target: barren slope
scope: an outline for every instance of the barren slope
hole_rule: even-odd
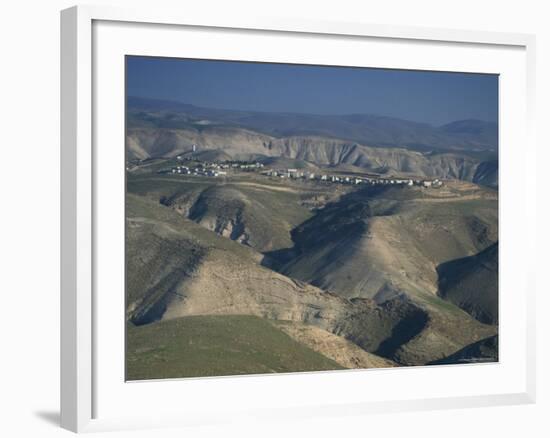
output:
[[[338,201],[327,206],[293,231],[294,248],[290,249],[287,255],[275,253],[270,256],[281,259],[280,272],[347,297],[367,297],[381,300],[404,291],[409,294],[420,292],[436,293],[438,289],[436,267],[442,263],[479,252],[493,243],[498,235],[496,199],[494,193],[461,183],[455,187],[451,185],[441,190],[378,188],[362,190],[348,194]]]
[[[232,178],[227,180],[220,178],[199,178],[164,175],[149,173],[128,176],[128,191],[158,201],[206,228],[218,234],[249,246],[261,252],[280,250],[292,246],[291,230],[312,216],[311,208],[339,197],[348,188],[342,187],[316,188],[313,184],[296,187],[261,178]]]
[[[134,280],[129,284],[127,318],[139,325],[193,315],[235,315],[248,314],[276,320],[287,320],[309,324],[343,337],[367,351],[393,359],[403,364],[421,364],[444,357],[473,342],[494,333],[494,329],[478,323],[465,313],[451,305],[451,312],[443,317],[427,305],[415,304],[405,295],[390,297],[380,304],[368,299],[346,299],[291,279],[259,265],[261,255],[253,250],[216,234],[182,217],[172,210],[145,198],[128,195],[128,277]],[[464,329],[459,335],[455,333],[457,325]]]
[[[314,350],[333,360],[345,368],[385,368],[398,366],[395,362],[367,352],[348,340],[317,327],[307,324],[285,321],[275,321],[273,324],[294,339]]]

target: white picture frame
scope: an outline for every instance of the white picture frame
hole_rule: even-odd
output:
[[[242,38],[254,39],[266,32],[273,38],[320,36],[340,39],[338,43],[369,41],[424,47],[429,45],[443,47],[447,44],[474,50],[478,48],[514,54],[500,63],[511,63],[518,73],[514,101],[520,103],[520,121],[500,133],[505,145],[508,138],[521,141],[523,152],[536,153],[533,132],[535,38],[531,35],[378,25],[362,23],[317,22],[304,19],[285,19],[246,17],[228,22],[222,17],[194,15],[188,11],[136,10],[90,6],[77,6],[61,12],[61,360],[61,426],[75,432],[215,423],[249,417],[272,419],[381,412],[530,403],[535,401],[535,344],[534,273],[527,259],[517,263],[510,257],[508,266],[515,266],[514,284],[520,288],[518,325],[516,366],[509,376],[502,374],[501,379],[515,382],[499,392],[489,385],[484,393],[452,392],[440,391],[431,396],[419,396],[413,390],[400,396],[346,399],[345,393],[333,393],[334,399],[300,400],[297,405],[286,404],[275,396],[272,404],[262,405],[261,400],[251,405],[237,398],[232,409],[223,409],[223,399],[206,415],[197,402],[197,412],[177,406],[169,412],[163,406],[149,407],[148,415],[131,414],[131,410],[115,412],[121,393],[114,391],[108,396],[114,400],[111,407],[103,408],[112,376],[107,376],[100,352],[106,342],[104,334],[105,326],[119,333],[124,321],[114,322],[119,308],[109,312],[102,311],[109,302],[96,298],[105,270],[101,270],[101,244],[96,240],[103,218],[96,208],[103,200],[105,177],[98,183],[98,172],[111,172],[97,153],[97,138],[102,139],[102,113],[98,113],[103,101],[95,92],[102,71],[93,61],[101,58],[105,45],[100,32],[93,29],[102,22],[113,46],[117,46],[119,32],[112,24],[131,25],[133,33],[141,26],[148,27],[150,34],[176,31],[179,27],[204,33],[233,30]],[[282,378],[248,377],[199,379],[185,383],[191,392],[193,386],[212,391],[234,391],[242,386],[246,395],[250,384],[269,392],[279,386],[303,384],[313,387],[325,381],[328,388],[355,384],[369,372],[369,379],[385,379],[388,373],[405,382],[409,377],[418,380],[437,374],[445,380],[444,368],[419,369],[369,370],[339,374],[336,381],[329,373],[294,374]],[[526,207],[534,208],[535,175],[519,165],[516,171],[520,182],[513,186],[504,180],[516,159],[516,151],[501,148],[501,193],[520,198]],[[500,211],[502,223],[501,238],[511,232],[515,220],[525,219],[530,225],[522,242],[510,240],[507,251],[533,248],[535,240],[535,221],[524,208],[508,215],[505,201]],[[131,387],[131,397],[142,391],[167,391],[182,383],[171,381],[156,383],[133,384],[122,381],[121,386]],[[483,370],[486,365],[464,366],[462,372],[484,376],[506,369],[505,359],[499,368]],[[161,44],[153,37],[147,50],[161,50]],[[507,343],[506,335],[511,333],[503,320],[501,343]],[[442,68],[460,70],[460,58]],[[121,46],[106,56],[118,56],[127,49]],[[446,61],[435,59],[428,65],[435,69]],[[98,329],[98,312],[102,312],[102,326]],[[500,73],[498,61],[491,73]],[[490,67],[479,67],[482,72]]]

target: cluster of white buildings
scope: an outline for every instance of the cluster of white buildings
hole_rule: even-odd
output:
[[[351,176],[341,175],[319,174],[309,171],[305,171],[293,168],[287,169],[269,169],[261,171],[260,174],[265,176],[279,178],[286,178],[296,180],[302,180],[319,181],[329,183],[359,185],[359,184],[380,185],[415,186],[430,188],[438,188],[444,184],[438,179],[421,179],[382,177],[378,176]],[[215,177],[227,175],[227,170],[236,171],[259,171],[264,168],[264,164],[257,162],[235,161],[225,161],[223,162],[200,162],[196,167],[191,167],[180,164],[168,170],[159,171],[162,173],[166,173],[212,177]]]
[[[177,159],[181,164],[175,166],[169,169],[160,170],[159,173],[168,173],[186,175],[206,176],[213,177],[227,175],[227,170],[242,171],[256,171],[264,167],[264,164],[257,162],[235,161],[213,162],[200,161],[198,165],[192,167],[184,165],[183,163],[187,161],[195,161],[191,158],[176,156]]]
[[[227,172],[225,171],[209,168],[202,167],[200,168],[194,168],[192,169],[186,166],[180,165],[171,169],[170,172],[173,174],[192,175],[197,176],[216,177],[220,176],[227,175]]]
[[[260,169],[264,167],[264,164],[257,162],[249,163],[235,162],[231,162],[230,167],[235,169],[244,170],[255,170]]]
[[[212,162],[201,162],[201,163],[198,167],[217,169],[227,169],[231,168],[231,164]],[[188,157],[176,156],[177,160],[181,162],[190,161],[194,161],[196,160],[192,157]],[[187,167],[185,166],[177,166],[180,167]]]
[[[199,166],[205,167],[207,168],[222,169],[249,170],[255,170],[263,168],[265,165],[259,162],[235,161],[213,162],[201,161]],[[181,162],[186,161],[195,161],[196,159],[191,157],[176,156],[177,160]]]
[[[262,173],[268,176],[276,177],[285,178],[304,179],[303,178],[315,179],[315,173],[303,172],[297,170],[299,169],[288,169],[278,170],[270,169]]]
[[[429,180],[394,178],[372,177],[364,177],[320,174],[318,175],[312,172],[299,171],[298,169],[289,169],[275,170],[271,169],[261,173],[270,177],[324,181],[329,183],[350,184],[392,185],[411,186],[415,185],[425,187],[441,187],[443,183],[439,179]]]

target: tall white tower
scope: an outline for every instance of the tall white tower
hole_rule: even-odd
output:
[[[196,146],[194,143],[192,146],[192,151],[195,152],[196,152]]]

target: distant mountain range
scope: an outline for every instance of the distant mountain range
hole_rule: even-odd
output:
[[[496,151],[498,147],[498,123],[475,120],[461,120],[437,127],[427,124],[378,115],[364,114],[334,115],[322,115],[295,113],[276,113],[202,108],[181,102],[133,97],[129,96],[126,103],[130,114],[130,126],[147,124],[167,128],[176,128],[189,124],[218,125],[243,128],[279,138],[297,136],[319,136],[356,142],[372,147],[398,147],[416,150],[433,150]]]
[[[268,113],[207,109],[182,103],[129,97],[128,101],[126,141],[129,159],[140,159],[170,157],[188,153],[196,146],[195,155],[212,159],[228,159],[257,160],[267,163],[276,159],[285,159],[303,167],[318,166],[350,171],[366,171],[377,174],[458,179],[493,187],[498,187],[497,125],[476,120],[458,121],[439,127],[386,117],[369,115],[317,115],[282,113]]]

